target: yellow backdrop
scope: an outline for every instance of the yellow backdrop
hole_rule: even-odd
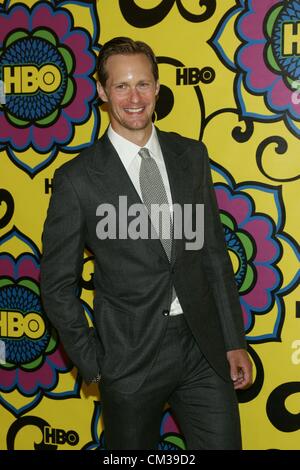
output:
[[[103,134],[108,121],[97,100],[94,75],[96,54],[104,42],[115,36],[130,36],[150,43],[158,56],[161,87],[155,118],[157,127],[204,141],[209,149],[215,186],[228,248],[234,268],[255,375],[254,387],[239,394],[244,449],[299,449],[300,337],[299,279],[298,214],[299,199],[300,75],[300,2],[273,0],[198,0],[21,1],[7,0],[0,2],[0,154],[1,184],[0,231],[0,449],[105,449],[105,440],[101,420],[101,403],[96,387],[84,385],[64,353],[55,332],[47,322],[40,302],[39,279],[42,229],[51,192],[52,177],[55,169]],[[167,407],[161,422],[161,449],[183,449],[185,443]],[[92,322],[93,258],[87,252],[81,284],[81,297],[88,319]]]

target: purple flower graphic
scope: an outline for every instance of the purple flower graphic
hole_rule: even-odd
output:
[[[0,379],[0,386],[2,390],[9,391],[16,387],[24,393],[29,395],[35,392],[38,387],[49,388],[55,383],[57,374],[56,369],[67,370],[68,360],[61,349],[57,349],[57,338],[51,337],[46,320],[43,315],[39,294],[38,282],[39,278],[39,269],[35,257],[30,254],[21,255],[16,261],[10,254],[1,254],[0,259],[0,267],[1,285],[0,292],[1,314],[1,339],[5,345],[5,362],[0,366],[3,370]]]
[[[92,75],[95,69],[95,55],[92,49],[92,39],[87,30],[74,25],[72,16],[68,8],[54,6],[60,2],[38,2],[31,10],[27,6],[18,4],[9,8],[0,7],[0,80],[4,81],[5,101],[0,107],[0,146],[7,146],[9,155],[15,163],[31,174],[35,174],[51,162],[59,150],[76,152],[95,138],[99,128],[99,115],[96,103],[96,87]],[[15,152],[24,152],[30,148],[45,156],[45,160],[34,165],[22,160]],[[86,132],[81,143],[74,143],[75,126],[85,124],[88,120],[92,121],[92,129],[89,133],[90,140],[86,143]],[[97,37],[97,23],[94,10],[95,6],[86,4],[85,7],[92,19],[95,33],[92,37]],[[63,7],[76,8],[76,2],[63,2]]]
[[[182,435],[180,430],[176,422],[174,420],[169,407],[164,412],[161,423],[160,435],[161,433],[160,442],[158,448],[160,450],[174,450],[172,451],[179,450],[185,450],[186,448],[185,442]]]
[[[283,285],[284,277],[278,264],[284,256],[282,243],[288,243],[296,258],[297,254],[296,244],[288,235],[283,232],[284,214],[284,206],[282,202],[280,189],[259,183],[245,183],[236,185],[231,176],[221,167],[214,163],[213,168],[222,182],[215,183],[215,189],[219,208],[224,229],[227,246],[233,266],[244,318],[245,329],[249,340],[256,342],[280,339],[280,332],[284,317],[284,305],[282,299],[283,295],[291,290],[297,283],[297,268],[291,282],[287,285]],[[277,213],[277,222],[269,214],[256,211],[256,205],[262,198],[267,198],[265,202],[272,203]],[[257,332],[262,318],[267,315],[271,316],[269,330]],[[296,259],[290,259],[291,264]]]
[[[281,251],[280,245],[274,236],[274,224],[267,214],[255,214],[254,204],[250,197],[245,194],[234,192],[224,185],[215,185],[217,199],[225,232],[228,249],[235,268],[235,276],[239,291],[245,326],[247,332],[251,328],[253,321],[252,315],[256,313],[266,313],[274,304],[274,294],[279,288],[281,281],[281,273],[272,263],[280,258]]]
[[[290,130],[299,136],[300,132],[299,120],[300,116],[299,83],[300,50],[294,46],[298,38],[294,28],[300,22],[300,9],[299,2],[295,0],[286,1],[278,0],[240,0],[224,17],[218,27],[211,42],[220,58],[226,65],[237,73],[236,86],[236,97],[243,116],[264,121],[277,121],[282,118]],[[228,34],[234,18],[236,31],[232,31],[233,41],[238,37],[242,43],[238,45],[233,59],[232,52],[223,40],[223,34]],[[248,94],[264,97],[265,110],[261,105],[253,107],[253,100],[250,100]]]
[[[39,251],[32,241],[16,229],[13,230],[0,239],[1,252],[0,259],[0,338],[1,344],[4,348],[0,363],[0,389],[3,393],[0,398],[2,405],[9,409],[14,415],[19,415],[36,405],[43,395],[49,394],[53,398],[59,395],[64,396],[76,396],[78,389],[78,383],[74,382],[74,390],[55,392],[51,391],[57,386],[60,373],[66,373],[73,367],[58,340],[56,332],[49,323],[45,315],[41,304],[39,284],[40,267],[39,263],[40,257]],[[13,396],[8,393],[14,390],[19,391],[23,396],[28,398],[28,403],[24,406],[18,407],[12,402]],[[17,250],[16,254],[8,253],[5,249],[6,244],[12,240],[23,246],[24,251]],[[84,305],[85,310],[91,316],[88,306]]]

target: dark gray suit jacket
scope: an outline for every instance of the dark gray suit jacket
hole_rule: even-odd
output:
[[[43,253],[41,271],[41,292],[46,313],[58,331],[67,353],[87,382],[100,371],[105,381],[125,392],[134,392],[141,384],[147,375],[158,351],[167,325],[173,284],[191,330],[205,356],[218,373],[229,380],[226,350],[245,348],[242,314],[231,263],[225,245],[223,229],[219,218],[206,149],[202,143],[173,134],[157,130],[170,184],[173,203],[190,204],[203,203],[205,208],[204,235],[204,247],[198,250],[186,250],[185,239],[175,241],[172,262],[168,260],[160,241],[156,239],[112,239],[100,240],[96,234],[96,226],[100,219],[96,214],[97,207],[103,203],[111,203],[117,210],[120,194],[128,197],[128,206],[141,201],[121,161],[106,134],[92,146],[57,170],[54,179],[54,188],[49,207],[43,235]],[[95,269],[94,328],[89,328],[82,305],[77,295],[85,244],[91,249],[95,257]]]

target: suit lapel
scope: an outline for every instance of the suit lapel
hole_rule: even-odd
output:
[[[89,173],[101,194],[101,199],[105,198],[105,202],[113,204],[115,208],[119,208],[119,195],[127,196],[127,206],[134,204],[143,204],[132,182],[115,149],[111,143],[106,133],[105,133],[94,148],[94,152],[90,157],[88,168]],[[178,152],[178,148],[175,142],[169,138],[167,133],[162,132],[156,129],[167,171],[173,204],[178,204],[182,209],[183,214],[184,204],[192,203],[192,184],[193,176],[186,156],[186,152]],[[172,257],[172,265],[181,254],[184,249],[184,244],[183,221],[176,219],[179,224],[179,231],[175,231],[175,236],[178,235],[173,244]],[[151,239],[149,240],[141,240],[144,242],[148,241],[147,245],[165,260],[168,262],[167,256],[159,239]],[[182,236],[179,235],[182,230]]]
[[[111,143],[106,133],[105,133],[99,141],[91,160],[89,170],[93,179],[97,184],[100,189],[106,193],[107,199],[110,203],[117,203],[120,195],[128,196],[128,204],[141,203],[142,202],[134,186],[115,149]]]
[[[187,158],[186,157],[186,151],[182,152],[178,151],[178,147],[174,141],[170,141],[168,135],[162,132],[157,129],[157,132],[163,155],[168,175],[173,205],[178,204],[181,208],[183,216],[184,204],[192,203],[192,187],[193,175]],[[180,257],[184,248],[184,232],[183,219],[177,216],[176,210],[175,208],[174,221],[174,234],[175,236],[173,245],[172,256],[173,262]]]
[[[101,194],[101,199],[112,204],[115,208],[119,208],[119,196],[126,196],[128,209],[132,204],[139,204],[144,205],[130,178],[118,154],[105,133],[96,146],[94,154],[91,157],[88,171]],[[146,242],[147,246],[168,262],[167,256],[159,239],[150,239],[150,236],[148,240],[138,240],[144,244]],[[147,222],[151,224],[149,217]]]

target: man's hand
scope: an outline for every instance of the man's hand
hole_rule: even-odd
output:
[[[230,373],[235,389],[245,389],[249,387],[252,383],[252,364],[249,358],[247,351],[244,349],[239,349],[235,350],[227,351],[227,359],[230,365]]]

